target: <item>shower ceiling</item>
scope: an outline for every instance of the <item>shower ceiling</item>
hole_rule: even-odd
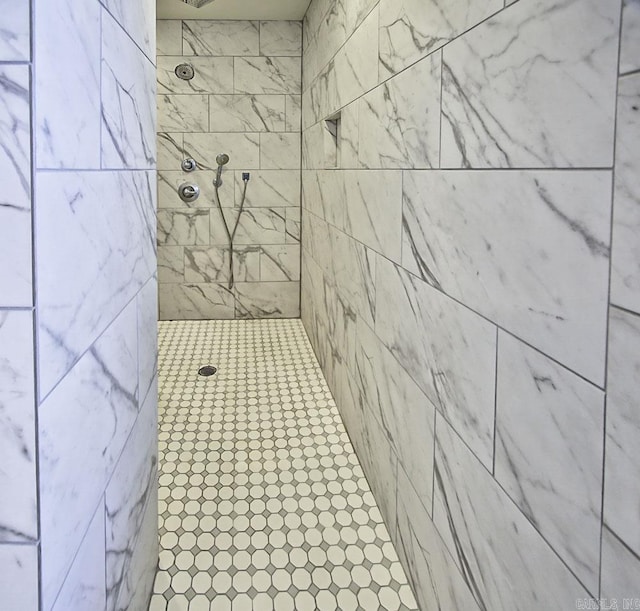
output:
[[[214,0],[200,8],[196,8],[181,0],[157,0],[157,18],[162,19],[223,19],[302,20],[311,0]],[[199,5],[203,0],[193,0]]]

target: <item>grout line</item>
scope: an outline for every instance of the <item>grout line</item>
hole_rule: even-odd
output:
[[[498,380],[499,358],[499,340],[500,332],[498,328],[496,328],[496,347],[494,383],[494,416],[493,439],[493,457],[492,475],[495,480],[496,464],[496,456],[497,434],[498,401]]]

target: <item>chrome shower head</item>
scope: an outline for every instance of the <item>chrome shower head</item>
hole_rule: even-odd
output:
[[[183,80],[188,81],[194,78],[195,74],[194,68],[191,64],[185,63],[177,65],[174,71],[177,77]]]
[[[230,160],[230,158],[228,154],[222,153],[223,154],[219,154],[216,158],[216,162],[219,166],[223,166],[227,164]]]

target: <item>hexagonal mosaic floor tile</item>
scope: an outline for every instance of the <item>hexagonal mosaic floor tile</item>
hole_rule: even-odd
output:
[[[270,611],[416,609],[416,604],[382,519],[300,321],[296,320],[262,320],[258,321],[187,321],[161,322],[159,342],[160,492],[160,559],[150,611]],[[212,377],[198,376],[198,370],[207,364],[218,368]]]

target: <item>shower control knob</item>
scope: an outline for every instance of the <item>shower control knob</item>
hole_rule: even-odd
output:
[[[190,203],[196,201],[200,194],[200,190],[198,186],[194,184],[190,183],[184,183],[179,186],[178,190],[178,194],[182,201],[186,203]]]
[[[182,170],[187,172],[191,172],[197,169],[197,162],[192,158],[187,158],[183,160],[181,164]]]

